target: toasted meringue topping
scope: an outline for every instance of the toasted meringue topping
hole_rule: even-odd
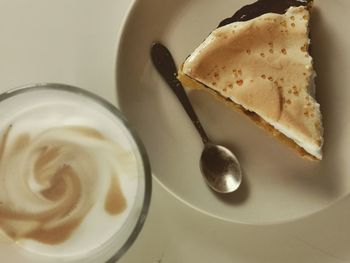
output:
[[[289,8],[285,14],[268,13],[248,21],[232,23],[214,30],[208,37],[190,56],[184,63],[182,71],[189,77],[216,91],[222,96],[228,98],[250,111],[254,112],[301,147],[318,159],[322,159],[323,130],[321,119],[320,107],[313,96],[312,85],[314,76],[313,61],[308,52],[310,42],[308,29],[309,17],[309,11],[305,6]]]

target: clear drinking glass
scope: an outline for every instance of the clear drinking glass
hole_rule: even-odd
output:
[[[47,263],[64,262],[82,262],[86,263],[107,262],[114,262],[118,260],[125,251],[127,251],[138,235],[144,223],[150,203],[151,193],[151,173],[148,158],[145,150],[140,140],[119,111],[110,103],[96,95],[82,89],[71,86],[59,84],[43,83],[17,88],[4,93],[0,95],[0,124],[12,119],[16,117],[10,114],[20,114],[30,108],[41,107],[41,105],[50,107],[56,103],[63,103],[68,106],[60,109],[63,111],[76,104],[80,105],[79,107],[87,109],[87,114],[84,118],[89,121],[88,110],[92,109],[96,109],[102,117],[114,123],[118,130],[119,138],[123,138],[123,143],[127,143],[136,162],[137,178],[137,187],[133,196],[133,201],[121,226],[109,239],[92,250],[87,250],[81,253],[66,255],[64,250],[60,251],[53,256],[46,253],[39,253],[28,250],[22,247],[19,243],[7,238],[0,238],[0,253],[2,262],[17,262],[36,263],[43,262]],[[58,122],[65,122],[65,118],[73,121],[75,112],[70,112],[65,115],[60,115]],[[44,124],[47,118],[55,118],[55,114],[45,117],[45,112],[41,112]],[[95,224],[100,224],[97,219]],[[99,121],[96,125],[101,125]]]

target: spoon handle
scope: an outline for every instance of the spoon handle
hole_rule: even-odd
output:
[[[157,70],[168,85],[173,91],[181,103],[183,107],[193,123],[201,137],[204,144],[207,144],[209,141],[208,137],[201,124],[191,104],[181,83],[177,78],[177,69],[174,61],[170,52],[165,46],[157,42],[152,44],[151,53],[152,62]]]

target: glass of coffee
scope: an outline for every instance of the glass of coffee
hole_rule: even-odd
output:
[[[107,101],[91,93],[76,87],[58,84],[37,84],[8,91],[0,95],[0,249],[1,259],[5,262],[51,263],[58,262],[115,262],[130,246],[135,239],[143,225],[149,206],[151,194],[151,177],[150,168],[146,153],[140,141],[118,110]]]

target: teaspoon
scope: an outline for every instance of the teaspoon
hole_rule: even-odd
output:
[[[191,104],[181,83],[177,78],[177,68],[170,52],[165,46],[157,42],[152,44],[151,53],[152,61],[155,67],[162,77],[173,91],[177,97],[196,128],[202,139],[204,147],[200,160],[200,168],[203,176],[208,186],[215,191],[221,193],[231,193],[238,189],[242,180],[242,173],[239,162],[235,156],[230,150],[223,146],[215,144],[210,141],[199,120]]]

